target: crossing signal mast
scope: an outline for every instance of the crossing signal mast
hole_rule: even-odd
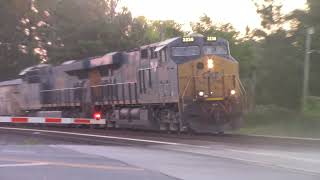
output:
[[[312,37],[312,36],[315,32],[315,31],[314,27],[309,27],[307,30],[306,36],[305,49],[304,69],[304,75],[303,86],[302,93],[303,91],[302,97],[302,101],[301,112],[303,112],[307,102],[307,98],[309,94],[309,87],[310,63],[310,54],[315,52],[319,52],[319,51],[311,49]]]

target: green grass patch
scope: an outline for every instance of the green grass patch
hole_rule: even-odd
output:
[[[316,117],[320,118],[320,97],[309,96],[307,99],[306,106],[304,109],[304,114],[308,115],[309,116]]]
[[[272,105],[266,106],[257,106],[255,111],[250,113],[246,115],[245,119],[245,123],[244,127],[240,131],[240,133],[251,134],[267,135],[282,136],[307,137],[313,137],[320,138],[320,118],[317,111],[313,111],[312,113],[306,113],[302,114],[297,111],[290,110],[276,106]]]

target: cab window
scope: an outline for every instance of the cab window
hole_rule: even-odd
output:
[[[214,46],[203,46],[203,53],[206,55],[215,55],[213,54],[222,55],[227,55],[228,53],[228,48],[226,46],[222,45],[218,45]]]
[[[172,56],[176,57],[187,56],[196,56],[200,55],[200,47],[198,46],[187,46],[185,47],[172,47]]]

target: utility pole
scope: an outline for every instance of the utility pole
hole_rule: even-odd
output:
[[[160,40],[163,41],[164,41],[164,34],[165,36],[164,31],[163,23],[161,20],[160,25]]]
[[[314,35],[314,29],[313,27],[309,27],[307,30],[306,36],[305,49],[304,69],[303,89],[301,90],[303,91],[302,98],[301,112],[304,112],[304,109],[306,105],[307,98],[309,93],[309,75],[310,65],[310,61],[311,47],[312,38],[311,37],[313,33]]]

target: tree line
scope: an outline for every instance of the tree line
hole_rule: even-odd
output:
[[[180,24],[172,20],[154,21],[149,20],[145,17],[133,17],[129,9],[125,7],[121,8],[118,5],[120,0],[1,0],[0,5],[0,22],[1,26],[0,33],[0,80],[16,78],[19,71],[27,67],[41,63],[57,64],[69,60],[77,60],[102,55],[108,52],[126,50],[150,43],[177,36],[182,36],[191,33],[184,30]],[[196,22],[190,23],[193,32],[225,38],[230,41],[231,53],[240,63],[241,77],[246,87],[252,107],[256,104],[273,104],[294,109],[297,109],[300,105],[303,71],[304,43],[306,28],[311,26],[315,27],[316,32],[313,36],[312,49],[320,49],[320,13],[316,11],[320,8],[320,2],[316,0],[307,0],[308,10],[296,10],[289,14],[282,14],[281,0],[267,0],[259,1],[253,0],[258,14],[261,18],[261,28],[253,29],[247,28],[245,34],[241,33],[230,24],[216,24],[209,16],[204,15]],[[311,80],[310,85],[311,95],[320,96],[320,84],[318,78],[320,74],[320,67],[319,54],[313,53],[311,57]]]

